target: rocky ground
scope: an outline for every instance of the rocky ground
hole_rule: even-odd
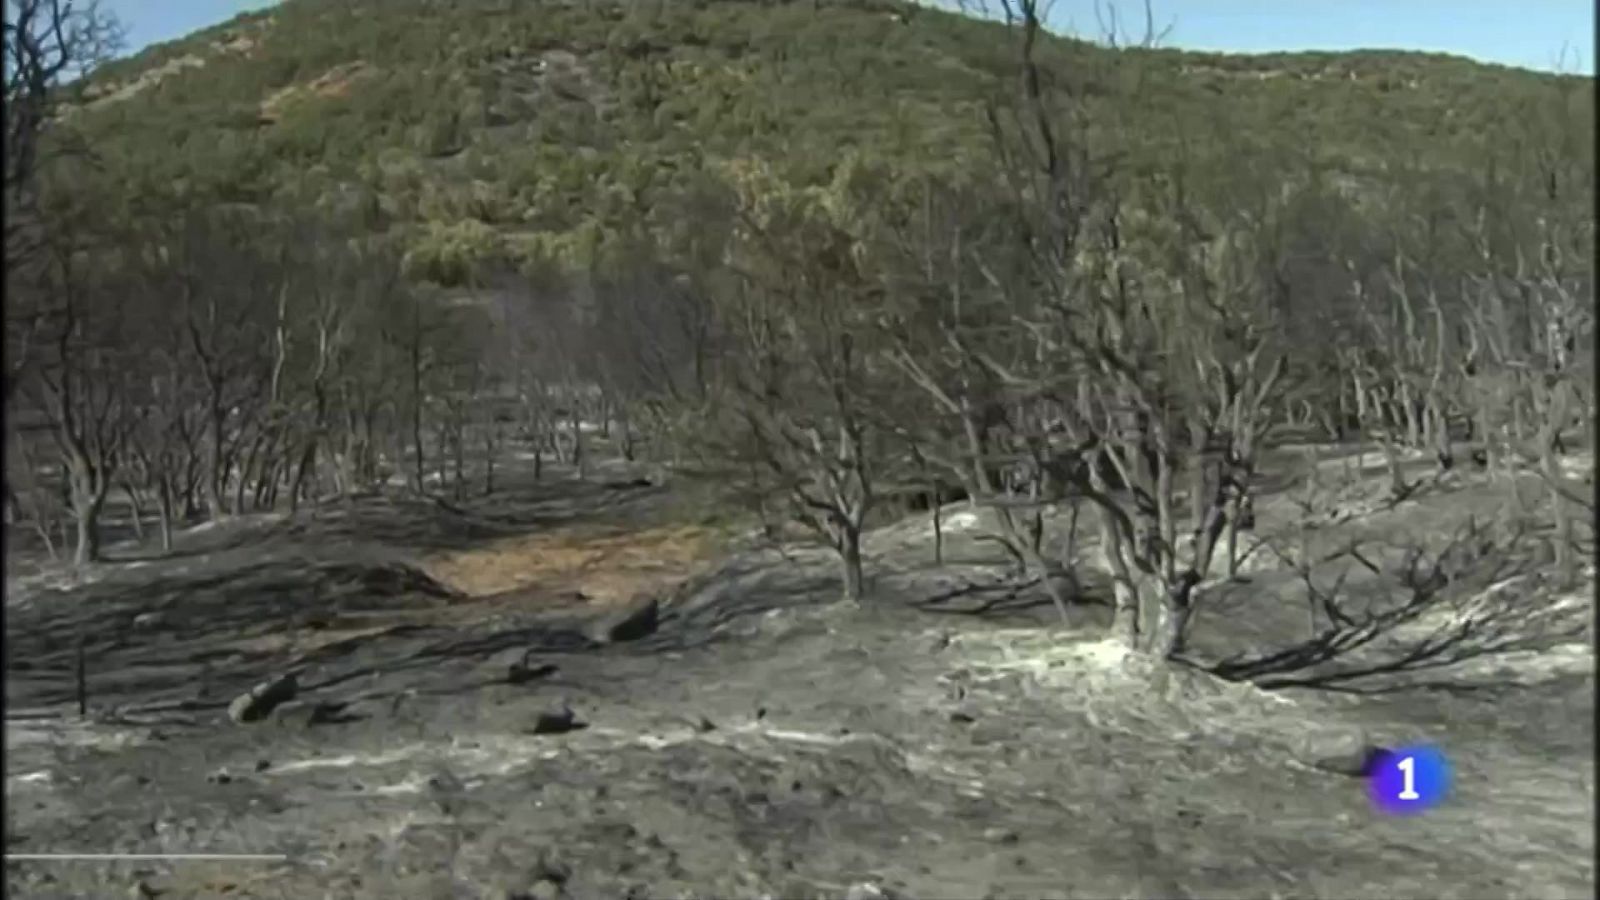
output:
[[[686,522],[665,489],[602,479],[509,484],[494,497],[450,504],[377,496],[288,519],[256,518],[187,533],[171,557],[137,550],[83,579],[13,578],[7,589],[7,853],[265,854],[265,859],[9,860],[6,883],[14,897],[382,897],[1579,897],[1594,893],[1592,581],[1557,587],[1536,555],[1332,662],[1275,666],[1273,655],[1313,636],[1300,579],[1268,548],[1252,556],[1243,579],[1210,583],[1188,666],[1158,666],[1102,640],[1108,615],[1090,565],[1086,597],[1063,628],[1036,587],[1010,583],[970,510],[948,507],[944,565],[933,565],[931,528],[921,516],[872,535],[873,603],[864,609],[838,604],[830,560],[811,548],[762,548]],[[1298,477],[1285,477],[1258,506],[1257,535],[1277,548],[1363,537],[1380,563],[1407,535],[1435,536],[1473,515],[1493,521],[1504,492],[1462,477],[1393,507],[1375,499],[1382,482],[1346,457],[1333,468],[1343,487],[1324,528],[1308,529]],[[1376,813],[1350,763],[1366,745],[1438,744],[1455,764],[1455,789],[1443,807],[1414,819]],[[253,723],[234,723],[227,708],[243,691],[294,671],[297,695]],[[1420,669],[1393,666],[1420,643],[1461,632],[1468,636]],[[1342,588],[1376,607],[1391,601],[1386,586],[1357,572]],[[76,715],[80,645],[91,714]]]

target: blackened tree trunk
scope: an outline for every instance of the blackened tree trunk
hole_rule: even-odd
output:
[[[862,603],[866,595],[861,543],[861,528],[849,522],[837,528],[835,549],[839,559],[843,594],[844,599],[853,603]]]
[[[157,498],[160,526],[162,551],[169,554],[173,548],[173,524],[174,512],[173,491],[169,482],[164,477],[158,485],[158,493]]]
[[[76,525],[75,565],[83,566],[101,561],[101,540],[100,519],[110,483],[104,471],[84,457],[71,460],[71,502]]]

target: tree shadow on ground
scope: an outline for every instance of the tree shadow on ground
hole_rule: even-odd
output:
[[[1355,611],[1344,588],[1344,573],[1329,587],[1318,586],[1309,568],[1299,572],[1314,621],[1320,612],[1322,625],[1310,638],[1265,652],[1236,655],[1213,663],[1194,663],[1227,681],[1248,681],[1264,689],[1306,688],[1354,694],[1375,694],[1417,690],[1480,694],[1516,688],[1499,678],[1483,681],[1463,677],[1461,666],[1476,660],[1522,652],[1536,652],[1584,638],[1591,628],[1589,617],[1550,599],[1553,580],[1545,553],[1521,530],[1497,535],[1470,523],[1436,553],[1410,548],[1396,571],[1386,572],[1354,547],[1347,552],[1380,581],[1373,592],[1389,592],[1390,598],[1368,599],[1364,609]]]
[[[1049,599],[1033,589],[1042,584],[1042,579],[1034,578],[1026,581],[986,584],[976,583],[959,586],[912,603],[912,607],[921,612],[945,615],[975,616],[1000,615],[1030,610],[1051,605]]]
[[[690,578],[676,587],[663,599],[660,629],[649,637],[632,645],[642,652],[676,652],[703,646],[726,639],[731,625],[741,619],[757,617],[779,610],[819,606],[839,601],[839,584],[836,574],[814,554],[786,556],[768,551],[740,555],[709,572]]]
[[[9,613],[6,644],[9,657],[37,665],[48,663],[50,656],[76,647],[80,640],[103,650],[180,640],[185,643],[218,637],[248,637],[281,629],[287,623],[312,622],[341,614],[435,609],[459,596],[414,567],[395,562],[309,560],[293,556],[260,560],[241,567],[219,562],[199,568],[89,584],[23,611]],[[150,624],[141,626],[139,617],[148,614]]]

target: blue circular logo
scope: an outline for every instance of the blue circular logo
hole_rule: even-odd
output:
[[[1443,752],[1433,746],[1421,745],[1384,751],[1376,755],[1367,779],[1369,795],[1378,810],[1390,815],[1416,815],[1436,807],[1447,797],[1451,782],[1451,767]]]

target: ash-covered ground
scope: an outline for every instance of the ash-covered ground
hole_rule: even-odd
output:
[[[286,519],[256,517],[186,533],[171,556],[130,548],[86,577],[16,576],[7,586],[7,853],[280,853],[286,860],[8,861],[7,884],[14,897],[916,897],[1584,897],[1594,894],[1592,569],[1580,584],[1558,584],[1537,554],[1334,660],[1275,666],[1270,661],[1316,636],[1301,579],[1274,549],[1365,540],[1371,562],[1474,517],[1494,522],[1506,491],[1462,474],[1395,506],[1379,501],[1383,477],[1344,464],[1344,493],[1322,529],[1308,529],[1292,471],[1261,499],[1243,577],[1207,583],[1187,665],[1156,665],[1103,639],[1109,614],[1091,552],[1085,552],[1085,596],[1063,627],[1038,588],[1010,579],[975,513],[960,503],[944,509],[944,564],[936,565],[926,515],[885,526],[871,536],[872,604],[839,604],[833,563],[816,549],[759,547],[688,523],[670,491],[621,479],[512,484],[492,497],[453,503],[375,496]],[[1439,745],[1455,765],[1454,791],[1440,808],[1416,818],[1379,815],[1347,761],[1368,746]],[[258,722],[235,724],[226,711],[238,694],[294,670],[299,694]],[[1389,589],[1358,567],[1339,590],[1381,606]],[[653,597],[660,615],[613,641],[606,634]],[[1465,635],[1419,665],[1396,664],[1430,640]],[[77,657],[82,644],[91,715],[77,716]],[[1331,586],[1345,557],[1312,572]]]

